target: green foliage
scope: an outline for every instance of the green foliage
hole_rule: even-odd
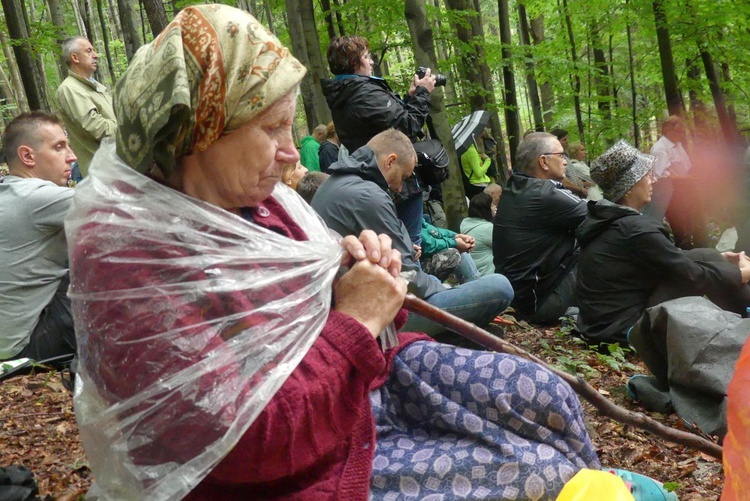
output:
[[[671,481],[672,482],[665,482],[663,485],[664,489],[668,492],[674,492],[678,490],[682,487],[679,483]]]

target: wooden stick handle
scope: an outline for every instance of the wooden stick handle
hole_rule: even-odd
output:
[[[697,435],[666,426],[643,414],[630,411],[617,405],[604,397],[593,387],[582,378],[555,368],[528,352],[466,321],[429,304],[411,294],[407,294],[404,303],[405,309],[435,322],[466,338],[491,350],[521,357],[543,366],[563,379],[582,397],[596,408],[599,415],[611,418],[621,423],[631,425],[651,433],[668,441],[696,449],[719,460],[722,460],[722,447],[715,443]]]

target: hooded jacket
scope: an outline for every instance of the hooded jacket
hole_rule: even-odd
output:
[[[403,271],[416,271],[416,277],[409,283],[409,291],[421,298],[426,298],[445,289],[439,281],[420,270],[413,258],[413,247],[407,231],[402,222],[398,219],[394,203],[389,193],[387,182],[379,168],[374,153],[368,146],[361,148],[345,159],[330,166],[328,171],[331,176],[319,188],[312,201],[312,206],[330,228],[342,235],[358,235],[364,228],[389,235],[392,240],[392,247],[401,252]]]
[[[515,291],[513,306],[526,315],[533,314],[578,262],[578,247],[573,233],[586,216],[586,203],[554,180],[536,178],[523,173],[516,173],[509,178],[498,204],[497,212],[493,222],[493,249],[496,272],[504,274],[510,281]]]
[[[303,138],[300,142],[300,163],[310,171],[320,171],[319,156],[320,143],[312,136],[308,135]]]
[[[672,243],[664,226],[633,209],[604,200],[588,203],[588,214],[576,233],[581,249],[578,268],[577,291],[580,312],[577,327],[587,339],[599,342],[625,342],[628,329],[633,326],[646,309],[651,295],[663,281],[685,284],[685,290],[700,290],[706,294],[719,293],[729,287],[741,287],[741,275],[738,266],[722,261],[694,261]]]
[[[429,113],[431,102],[430,94],[425,87],[418,87],[413,95],[404,101],[392,90],[385,80],[377,77],[370,77],[359,75],[339,75],[335,79],[322,81],[322,88],[332,115],[340,141],[351,153],[366,144],[372,137],[385,130],[393,128],[404,133],[415,143]]]

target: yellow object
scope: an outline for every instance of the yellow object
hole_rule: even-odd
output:
[[[563,489],[557,497],[557,501],[599,501],[603,500],[612,501],[635,501],[624,481],[618,476],[606,471],[586,469],[582,469],[572,478],[566,483]]]

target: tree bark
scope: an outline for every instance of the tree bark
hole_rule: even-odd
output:
[[[7,35],[4,31],[0,31],[0,42],[10,75],[10,80],[13,92],[13,96],[18,106],[19,112],[27,112],[30,110],[24,87],[16,60]]]
[[[163,2],[159,0],[142,0],[142,4],[147,16],[153,36],[155,37],[168,25],[166,11]]]
[[[510,48],[512,43],[511,36],[508,0],[498,0],[498,11],[502,48],[501,52],[503,61],[503,68],[504,96],[506,129],[511,161],[511,165],[514,165],[515,159],[515,155],[521,136],[515,81],[513,69],[512,56]]]
[[[263,9],[265,13],[266,17],[267,26],[270,31],[276,36],[276,31],[274,26],[272,13],[270,5],[269,0],[263,0]]]
[[[56,39],[58,50],[58,54],[62,42],[68,35],[61,0],[47,0],[47,3],[49,10],[52,23],[56,28]],[[67,66],[60,56],[58,57],[57,66],[59,75],[61,80],[65,78],[67,74]]]
[[[727,109],[724,95],[720,85],[719,78],[711,55],[707,48],[705,41],[699,43],[700,54],[713,99],[716,110],[723,135],[726,141],[733,145],[737,137],[736,126],[732,121]]]
[[[332,10],[331,9],[331,4],[330,0],[321,0],[321,5],[323,12],[327,31],[329,44],[336,36],[336,33]]]
[[[596,89],[597,97],[597,107],[603,119],[609,121],[612,117],[610,102],[611,97],[610,92],[609,80],[610,80],[608,63],[602,43],[600,32],[601,28],[592,22],[590,26],[592,45],[592,50],[594,61],[594,85]]]
[[[315,115],[313,119],[315,123],[313,127],[319,124],[328,124],[331,120],[331,114],[324,96],[321,82],[328,77],[327,65],[324,63],[324,59],[321,52],[320,45],[314,13],[314,8],[312,0],[297,0],[299,7],[299,16],[302,22],[303,34],[305,41],[305,49],[307,53],[309,63],[308,70],[308,75],[312,80],[312,85]]]
[[[127,61],[130,62],[135,53],[141,45],[141,39],[138,32],[136,16],[134,7],[130,0],[116,0],[123,32],[123,38]]]
[[[682,96],[679,90],[675,69],[668,24],[662,0],[653,0],[652,4],[654,14],[661,66],[664,89],[667,105],[670,115],[684,115],[685,110]]]
[[[551,85],[545,81],[539,85],[543,114],[544,123],[547,124],[551,123],[553,117],[552,115],[555,102],[554,101],[554,94]],[[544,19],[543,15],[541,15],[531,20],[530,27],[530,32],[534,46],[538,45],[544,41]]]
[[[45,90],[44,81],[41,77],[37,64],[37,57],[32,51],[29,44],[29,30],[25,16],[25,11],[19,0],[2,0],[2,5],[18,68],[30,109],[49,111],[49,106]]]
[[[629,72],[631,91],[632,118],[635,147],[639,149],[640,137],[637,109],[637,91],[635,83],[635,73],[632,38],[631,23],[627,21],[626,31],[628,46]],[[628,0],[626,0],[626,4],[627,6]]]
[[[451,129],[444,108],[444,100],[443,89],[439,87],[432,92],[432,103],[430,113],[438,138],[442,143],[448,153],[450,176],[443,184],[443,196],[448,225],[457,231],[461,221],[465,218],[467,211],[463,186],[461,180],[460,168],[451,134]],[[412,45],[417,65],[429,67],[437,67],[437,63],[432,30],[427,19],[424,0],[405,0],[405,15],[410,32]]]
[[[292,46],[292,52],[302,65],[309,69],[310,65],[307,51],[301,17],[299,15],[299,4],[298,0],[285,0],[288,27]],[[313,78],[309,70],[300,84],[300,93],[301,93],[308,131],[312,131],[314,127],[320,123],[317,119],[315,105],[315,90],[313,87]]]
[[[99,20],[101,24],[101,33],[107,61],[107,66],[109,70],[110,81],[113,88],[115,84],[116,78],[113,62],[113,57],[110,48],[108,30],[103,11],[102,0],[96,0],[97,11]]]
[[[570,14],[568,6],[567,0],[562,0],[562,17],[564,18],[570,45],[571,57],[573,65],[573,85],[574,105],[576,118],[580,141],[584,141],[584,128],[580,100],[581,85],[580,76],[578,72],[578,59]]]
[[[526,80],[534,122],[534,129],[537,131],[544,131],[545,129],[541,103],[535,75],[533,54],[531,50],[530,31],[525,5],[519,2],[517,6],[520,30],[519,31],[521,42],[524,49],[526,64]]]

